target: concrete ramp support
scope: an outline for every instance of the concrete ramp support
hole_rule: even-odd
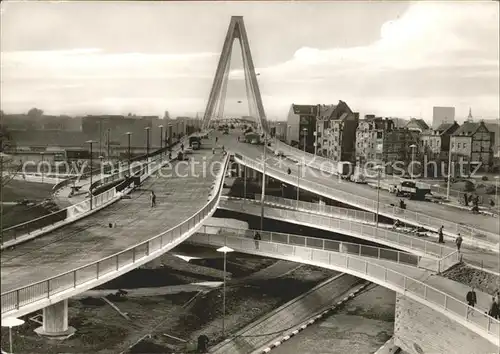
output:
[[[46,307],[43,310],[43,325],[35,329],[35,332],[39,335],[61,340],[66,339],[72,336],[76,332],[75,328],[68,326],[68,298],[59,302]]]

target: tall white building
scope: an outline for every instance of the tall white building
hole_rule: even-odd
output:
[[[453,123],[455,120],[455,107],[433,107],[433,113],[432,128],[435,129],[444,123]]]

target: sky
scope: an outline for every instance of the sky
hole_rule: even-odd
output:
[[[243,15],[267,118],[285,119],[291,104],[333,104],[343,99],[355,112],[395,117],[420,117],[431,121],[433,106],[455,106],[457,121],[464,120],[471,106],[474,118],[499,118],[499,5],[497,1],[399,2],[142,2],[4,2],[1,7],[1,108],[6,113],[26,112],[33,107],[43,109],[46,114],[113,114],[162,115],[166,109],[172,115],[192,115],[204,111],[231,15]],[[235,43],[225,113],[235,115],[249,114],[244,82],[238,74],[241,67],[239,48]]]

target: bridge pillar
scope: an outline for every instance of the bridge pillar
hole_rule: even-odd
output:
[[[66,299],[64,300],[46,307],[43,310],[43,325],[35,329],[35,331],[38,335],[49,337],[53,339],[58,339],[62,340],[71,337],[75,333],[76,329],[68,325],[68,300]]]

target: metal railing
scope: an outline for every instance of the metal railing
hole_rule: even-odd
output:
[[[310,159],[310,161],[306,162],[307,165],[315,168],[321,170],[327,170],[327,172],[335,173],[335,169],[332,167],[333,161],[323,157],[302,151],[284,143],[278,140],[273,143],[276,145],[275,149],[280,150],[287,153],[291,155],[296,159]],[[438,193],[443,195],[447,195],[447,189],[443,187],[437,186],[432,185],[424,182],[419,182],[424,187],[429,188],[431,192]],[[450,196],[455,198],[460,199],[463,194],[463,192],[454,189],[450,189]],[[392,178],[398,182],[405,179],[401,177],[396,175],[391,175],[388,177]],[[371,176],[376,176],[378,172],[372,169],[366,169],[373,175]]]
[[[401,251],[393,250],[387,248],[377,247],[353,243],[312,237],[300,235],[248,229],[241,229],[229,227],[204,226],[196,235],[214,235],[215,230],[217,235],[242,237],[254,239],[257,233],[260,235],[262,241],[267,241],[277,243],[288,244],[349,254],[394,262],[401,264],[417,267],[421,264],[424,257]],[[434,262],[437,269],[437,260],[428,258],[426,262]]]
[[[6,312],[16,310],[43,299],[49,299],[53,296],[95,280],[108,273],[118,271],[124,267],[129,266],[144,259],[153,253],[177,244],[183,240],[183,236],[199,227],[205,218],[211,215],[217,208],[223,184],[225,170],[229,161],[228,155],[217,179],[217,192],[209,202],[199,211],[189,218],[178,225],[148,240],[110,256],[84,266],[75,269],[1,294],[1,307],[2,315]]]
[[[302,212],[291,211],[284,209],[273,209],[267,208],[265,211],[265,216],[282,220],[293,220],[312,227],[319,228],[326,228],[333,231],[347,234],[351,236],[362,238],[377,242],[384,241],[395,247],[404,247],[411,250],[419,251],[423,253],[437,258],[441,258],[445,255],[452,253],[454,249],[443,245],[413,237],[403,233],[383,228],[379,228],[351,220],[338,219],[330,217]],[[253,205],[249,203],[245,203],[238,201],[221,200],[220,207],[231,207],[231,204],[239,206],[235,209],[260,215],[260,206],[254,201]]]
[[[295,210],[303,211],[309,213],[333,215],[341,217],[360,221],[368,223],[376,223],[376,216],[374,213],[339,207],[316,203],[301,201],[273,196],[267,196],[266,194],[264,202],[267,204],[275,204],[283,207],[292,208]],[[259,194],[255,194],[255,200],[260,202],[261,195]]]
[[[420,213],[381,203],[379,206],[379,213],[389,217],[424,226],[436,230],[443,225],[445,232],[457,234],[460,233],[464,239],[468,239],[475,241],[487,242],[496,245],[499,241],[499,236],[492,233],[456,223],[426,215]],[[309,190],[315,193],[324,195],[329,197],[360,208],[373,211],[377,210],[377,204],[376,200],[366,198],[339,190],[319,183],[314,182],[302,177],[293,175],[289,175],[282,171],[268,165],[266,168],[266,174],[296,186],[298,179],[301,188]],[[262,162],[258,162],[240,154],[235,154],[235,158],[241,163],[261,172],[262,172]]]
[[[384,266],[344,253],[289,244],[267,241],[258,241],[258,249],[256,249],[255,240],[241,237],[218,235],[206,235],[206,242],[213,245],[220,246],[224,245],[232,248],[236,251],[245,252],[252,250],[253,253],[305,263],[338,269],[379,284],[405,295],[448,316],[459,323],[464,324],[474,331],[497,346],[499,341],[500,322],[485,313],[484,309],[474,308],[460,300],[438,289],[418,280]]]

